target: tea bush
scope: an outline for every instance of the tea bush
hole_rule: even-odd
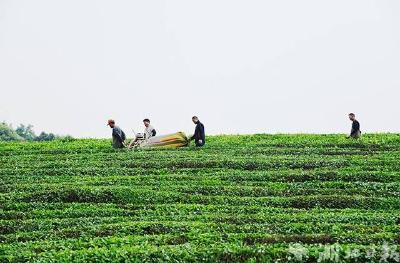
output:
[[[153,262],[160,261],[190,262],[197,261],[209,262],[330,261],[326,256],[325,249],[336,250],[339,261],[370,262],[387,261],[396,262],[400,244],[400,134],[369,134],[356,141],[345,139],[343,135],[270,135],[258,134],[249,136],[231,135],[209,137],[204,148],[191,147],[173,150],[113,150],[109,140],[84,139],[68,139],[45,142],[0,142],[0,262],[110,262],[133,261]],[[303,258],[297,258],[293,251],[307,251]]]

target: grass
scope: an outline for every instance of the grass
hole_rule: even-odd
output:
[[[207,145],[201,149],[191,147],[174,150],[146,150],[132,151],[111,149],[111,141],[90,139],[46,142],[0,142],[0,262],[47,261],[150,261],[203,261],[210,262],[265,261],[302,261],[331,260],[325,250],[336,246],[340,260],[365,262],[383,259],[387,247],[392,251],[384,260],[396,261],[400,240],[400,134],[370,134],[357,141],[345,139],[343,135],[259,135],[248,136],[213,136],[208,138]],[[299,246],[307,251],[302,259],[297,256],[293,249]],[[357,257],[350,258],[348,251],[358,251]],[[377,252],[371,256],[371,249]]]

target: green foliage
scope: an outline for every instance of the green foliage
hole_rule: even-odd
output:
[[[33,126],[29,124],[30,125],[26,125],[20,124],[15,131],[16,131],[17,134],[26,140],[31,141],[35,140],[36,136],[34,131],[33,130]]]
[[[347,140],[344,135],[259,135],[248,136],[212,136],[207,139],[208,144],[200,149],[193,147],[171,150],[113,150],[108,140],[61,138],[53,141],[35,142],[0,142],[0,262],[23,262],[27,261],[48,262],[156,262],[160,261],[191,262],[297,262],[293,252],[307,250],[304,260],[311,262],[331,262],[329,251],[336,250],[339,262],[378,262],[387,256],[385,260],[394,262],[400,238],[400,134],[370,134],[357,141]]]
[[[51,141],[55,139],[57,137],[52,133],[41,132],[38,136],[33,139],[36,141]]]
[[[52,133],[47,133],[43,131],[37,136],[33,130],[33,126],[29,124],[30,125],[25,125],[21,124],[14,130],[10,124],[4,123],[0,123],[0,141],[18,141],[22,140],[31,141],[51,141],[57,139],[65,142],[74,140],[73,136],[66,135],[68,136],[59,136]]]
[[[24,139],[22,137],[18,135],[18,133],[13,130],[12,126],[4,122],[0,123],[0,141],[16,141]]]

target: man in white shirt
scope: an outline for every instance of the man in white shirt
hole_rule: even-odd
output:
[[[143,120],[143,121],[145,128],[144,132],[145,138],[146,140],[152,137],[156,136],[156,131],[153,126],[150,125],[150,120],[146,118],[146,119]]]
[[[144,142],[153,137],[156,136],[156,131],[150,124],[150,120],[146,118],[143,121],[145,128],[143,135],[143,136],[138,137],[138,135],[135,136],[137,137],[133,140],[131,142],[128,147],[130,149],[135,146],[139,145],[139,144]]]

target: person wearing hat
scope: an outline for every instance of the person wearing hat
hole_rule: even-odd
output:
[[[115,121],[111,119],[109,119],[107,125],[111,127],[109,128],[112,128],[112,135],[113,143],[112,141],[113,148],[119,149],[117,148],[122,148],[126,147],[125,144],[126,135],[125,134],[120,127],[119,127],[115,125]]]

